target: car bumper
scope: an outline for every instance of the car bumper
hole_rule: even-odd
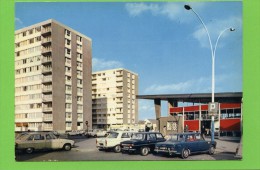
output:
[[[155,147],[154,152],[159,153],[167,153],[172,155],[173,154],[178,154],[176,150],[164,149],[156,149]]]
[[[122,147],[121,150],[127,152],[133,152],[137,150],[136,148],[124,147]]]
[[[109,149],[114,147],[101,146],[97,146],[98,149]]]

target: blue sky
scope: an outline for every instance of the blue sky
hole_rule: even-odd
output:
[[[34,3],[21,3],[16,3],[16,11],[15,15],[16,29],[18,29],[52,18],[86,35],[92,39],[93,43],[92,49],[93,59],[93,71],[97,71],[122,67],[132,71],[139,75],[139,94],[172,94],[195,93],[211,93],[211,55],[210,48],[206,33],[201,23],[192,11],[188,11],[183,8],[185,2],[174,2],[170,3],[156,2],[125,3],[121,2],[116,3],[112,2],[106,3],[95,2],[65,3],[56,2]],[[188,2],[199,15],[200,15],[207,27],[212,40],[213,46],[221,31],[229,27],[233,27],[237,30],[233,32],[226,31],[220,38],[216,52],[216,92],[235,92],[242,91],[242,2]],[[139,119],[154,118],[155,116],[153,101],[145,100],[139,100]],[[167,115],[166,102],[162,102],[162,115]]]

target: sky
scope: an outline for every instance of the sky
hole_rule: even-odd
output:
[[[124,68],[129,70],[138,74],[139,78],[139,95],[168,94],[207,93],[211,93],[211,78],[212,61],[210,45],[207,34],[203,26],[195,14],[190,10],[184,9],[185,2],[76,2],[46,2],[42,3],[30,2],[18,2],[15,7],[15,30],[25,27],[50,19],[54,19],[91,38],[92,40],[92,71],[98,71],[117,68]],[[218,37],[223,30],[231,27],[236,29],[233,32],[225,31],[220,38],[216,49],[215,62],[215,92],[242,92],[242,2],[228,2],[189,2],[188,4],[199,14],[206,26],[210,35],[213,48]],[[155,112],[154,105],[152,100],[139,100],[139,120],[155,118]],[[167,103],[162,101],[162,116],[167,116]],[[190,105],[186,103],[182,105]]]

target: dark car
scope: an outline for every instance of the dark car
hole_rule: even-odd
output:
[[[216,141],[206,141],[200,133],[190,132],[186,132],[188,133],[183,133],[173,134],[166,137],[168,139],[164,142],[161,142],[156,144],[154,149],[155,153],[165,153],[169,155],[180,155],[184,159],[188,157],[191,153],[204,153],[206,152],[210,154],[214,154],[216,146]]]
[[[132,140],[125,141],[120,143],[120,144],[122,151],[122,152],[126,152],[130,153],[135,152],[133,153],[139,152],[141,155],[145,156],[147,155],[154,150],[155,146],[156,143],[165,141],[165,140],[162,134],[158,132],[137,132],[139,133],[134,133],[131,139]]]

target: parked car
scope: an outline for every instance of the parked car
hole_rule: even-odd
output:
[[[156,143],[165,141],[165,140],[162,134],[158,132],[137,132],[139,133],[134,133],[131,139],[120,143],[122,151],[123,152],[129,152],[127,153],[136,152],[141,152],[139,153],[143,156],[145,156],[149,154],[149,152],[153,152]]]
[[[70,136],[77,136],[84,135],[84,131],[82,130],[73,130],[69,132],[66,133]]]
[[[107,133],[108,132],[103,129],[94,129],[92,130],[87,130],[89,131],[85,132],[85,136],[88,137],[96,137],[94,138],[99,137],[105,137]]]
[[[155,145],[155,150],[154,148],[155,153],[162,153],[170,155],[180,155],[183,159],[188,158],[189,155],[193,153],[200,153],[207,152],[210,154],[214,154],[216,146],[216,141],[206,141],[200,133],[190,132],[186,132],[188,133],[181,133],[169,135],[166,138],[168,139],[164,142],[160,142]]]
[[[29,133],[25,134],[19,138],[15,140],[15,149],[24,151],[29,154],[36,150],[53,149],[63,149],[67,151],[71,150],[72,146],[73,148],[75,143],[73,140],[63,139],[58,138],[51,132],[31,132],[33,133]]]
[[[114,132],[109,132],[108,136],[104,138],[97,138],[96,141],[96,147],[100,150],[104,150],[113,149],[115,153],[121,152],[121,148],[120,143],[121,142],[128,140],[130,140],[133,133],[134,132],[121,131],[118,131]]]

